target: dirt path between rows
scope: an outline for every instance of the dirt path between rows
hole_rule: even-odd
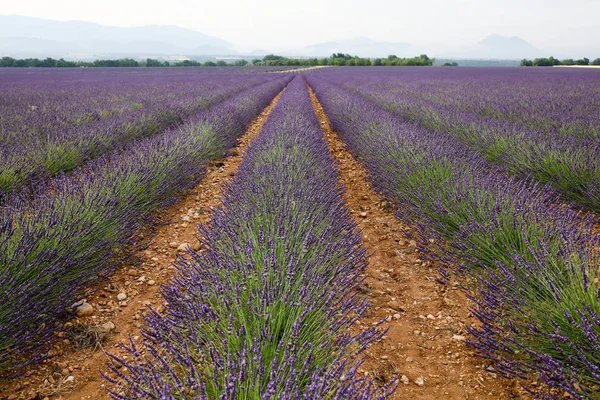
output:
[[[405,232],[413,231],[410,226],[396,218],[385,200],[375,192],[367,178],[366,170],[354,159],[331,127],[330,123],[313,91],[309,89],[313,104],[333,156],[337,160],[340,173],[340,183],[346,188],[345,199],[362,232],[364,246],[371,255],[366,273],[365,291],[369,298],[370,307],[365,317],[358,321],[358,325],[367,326],[388,317],[389,321],[383,324],[390,329],[381,341],[369,347],[366,352],[366,360],[361,372],[371,376],[384,383],[399,374],[402,382],[392,399],[492,399],[529,398],[515,381],[511,381],[498,376],[485,360],[475,356],[472,348],[465,344],[465,325],[476,323],[476,319],[468,312],[469,301],[458,287],[453,285],[442,285],[436,282],[437,266],[421,260],[414,240],[409,238]]]
[[[70,323],[88,326],[104,326],[110,329],[101,345],[95,349],[73,350],[73,338],[69,338],[64,332],[58,333],[63,338],[56,348],[57,356],[29,371],[30,376],[13,381],[9,386],[0,388],[0,400],[4,395],[11,399],[58,399],[62,400],[101,399],[109,398],[99,371],[107,371],[106,365],[109,360],[103,349],[127,358],[127,354],[121,351],[118,344],[127,342],[130,335],[139,344],[144,323],[143,317],[149,305],[159,311],[164,310],[163,299],[159,292],[161,284],[168,282],[175,272],[174,262],[178,254],[185,253],[186,243],[195,250],[201,250],[202,245],[197,238],[196,226],[200,223],[208,223],[212,210],[221,203],[221,189],[236,173],[248,145],[258,134],[271,111],[281,96],[282,90],[250,125],[228,158],[211,162],[205,178],[193,189],[187,192],[182,199],[160,213],[161,224],[145,234],[153,234],[149,247],[138,254],[141,265],[124,265],[105,282],[99,285],[93,295],[85,300],[94,307],[93,315],[75,319]]]

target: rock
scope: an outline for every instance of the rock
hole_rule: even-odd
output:
[[[461,335],[456,335],[456,334],[452,336],[453,341],[454,340],[461,341],[465,341],[466,339],[466,337]]]
[[[366,218],[367,216],[367,212],[361,212],[360,215],[361,218]]]
[[[177,242],[170,242],[169,244],[169,248],[170,247],[174,249],[178,247],[178,246]]]
[[[415,379],[415,384],[418,386],[423,386],[424,384],[424,380],[422,376],[420,376]]]
[[[400,379],[400,380],[403,384],[408,385],[410,382],[409,378],[405,375],[402,375]]]
[[[413,358],[409,356],[409,357],[406,358],[406,362],[412,362],[413,360]]]
[[[119,293],[117,296],[117,300],[119,301],[123,301],[123,300],[127,299],[127,294],[123,293]]]
[[[147,284],[151,286],[155,285],[156,282],[154,280],[150,280],[146,283],[149,283]]]
[[[64,381],[64,383],[71,382],[73,382],[75,379],[75,377],[71,375],[67,377]]]
[[[201,245],[200,241],[196,240],[194,240],[191,245],[192,250],[196,251],[200,250],[201,246]]]
[[[190,222],[191,221],[191,217],[188,215],[183,215],[182,214],[181,219],[186,222]]]
[[[399,320],[401,318],[401,314],[396,313],[396,314],[393,315],[393,319],[395,320]]]
[[[115,329],[115,325],[113,322],[109,321],[101,325],[101,328],[103,332],[109,332]]]
[[[78,317],[83,317],[92,315],[94,310],[92,305],[84,301],[82,304],[76,307],[75,312]]]
[[[128,275],[133,276],[137,275],[137,270],[132,268],[128,270]]]
[[[183,252],[187,252],[190,247],[191,246],[187,243],[181,243],[177,248],[178,251]]]
[[[151,261],[156,262],[160,261],[159,260],[159,258],[157,257],[153,257],[152,256]]]
[[[404,309],[400,304],[399,302],[394,300],[395,301],[392,301],[388,302],[388,307],[396,311],[404,311]]]
[[[386,355],[379,357],[383,360],[388,360],[389,358],[389,356]]]

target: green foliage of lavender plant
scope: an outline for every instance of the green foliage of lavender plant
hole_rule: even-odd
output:
[[[44,359],[53,339],[52,333],[61,323],[60,318],[67,308],[86,292],[87,284],[98,280],[129,255],[131,241],[140,226],[150,221],[154,210],[171,202],[183,190],[192,186],[203,176],[205,164],[211,159],[224,156],[248,123],[285,84],[289,78],[281,77],[244,92],[190,119],[178,129],[141,141],[111,155],[97,159],[71,175],[59,177],[52,182],[52,186],[39,186],[33,199],[15,199],[0,209],[0,299],[0,370],[5,372]]]
[[[372,387],[373,383],[357,376],[354,355],[383,334],[373,327],[355,336],[346,331],[367,306],[354,292],[365,266],[365,250],[359,247],[360,237],[344,203],[335,168],[303,81],[297,77],[288,87],[257,138],[249,147],[236,177],[225,192],[223,205],[215,210],[210,224],[200,228],[207,250],[201,254],[192,253],[192,261],[180,260],[180,271],[177,278],[162,290],[170,309],[164,317],[153,312],[148,319],[146,348],[153,357],[142,357],[134,345],[129,348],[135,359],[132,363],[113,355],[114,359],[127,367],[131,374],[120,373],[118,368],[111,368],[118,378],[107,378],[116,386],[110,391],[114,399],[130,399],[143,396],[158,398],[237,399],[358,399],[385,398],[394,389],[388,386],[380,391]]]
[[[63,82],[59,79],[55,81],[43,75],[41,83],[34,77],[32,83],[17,75],[17,88],[11,80],[3,80],[0,85],[3,89],[2,124],[0,135],[0,202],[12,194],[58,174],[71,171],[86,162],[122,147],[133,141],[153,136],[181,124],[183,120],[235,94],[267,81],[266,76],[254,76],[250,79],[239,74],[224,75],[217,78],[202,74],[191,75],[172,73],[167,75],[164,81],[154,81],[142,73],[134,76],[126,74],[114,73],[107,78],[105,73],[91,72],[78,80]],[[187,77],[187,82],[180,78]]]
[[[372,74],[370,79],[360,79],[360,72],[350,79],[338,75],[334,80],[345,88],[378,104],[404,121],[414,123],[430,131],[447,133],[485,156],[488,160],[504,168],[509,174],[521,177],[532,177],[543,184],[549,183],[568,201],[572,201],[596,212],[600,212],[600,156],[598,142],[598,130],[600,126],[597,109],[600,104],[600,85],[595,73],[544,73],[512,76],[516,71],[490,69],[484,74],[482,70],[449,72],[444,74],[424,71],[410,71],[406,74]]]
[[[473,343],[487,356],[496,361],[502,374],[522,376],[529,372],[537,373],[550,385],[562,388],[578,398],[592,397],[600,391],[598,339],[600,335],[600,308],[597,285],[599,258],[597,247],[600,241],[592,232],[592,219],[557,205],[558,194],[550,188],[508,178],[467,147],[454,142],[452,136],[424,131],[411,124],[403,124],[372,104],[328,83],[321,77],[310,75],[309,79],[335,126],[356,156],[361,158],[371,173],[377,188],[398,205],[400,214],[419,222],[424,236],[437,238],[436,257],[462,263],[462,271],[471,277],[471,292],[478,306],[474,311],[483,324],[481,328],[470,328],[476,338]],[[580,381],[584,388],[573,384]]]

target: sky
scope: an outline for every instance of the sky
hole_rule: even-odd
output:
[[[296,48],[316,43],[360,37],[367,37],[379,41],[408,42],[417,45],[442,44],[450,46],[472,45],[492,33],[508,36],[518,36],[542,49],[555,51],[583,50],[600,52],[600,0],[360,0],[210,0],[92,0],[20,0],[16,1],[3,1],[0,5],[0,14],[6,15],[13,14],[57,20],[80,20],[125,27],[153,24],[182,26],[224,39],[235,44],[239,50],[265,49],[272,50]]]

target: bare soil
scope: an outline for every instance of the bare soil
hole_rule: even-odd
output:
[[[140,265],[123,265],[106,281],[98,285],[93,295],[85,300],[95,308],[92,316],[76,318],[68,323],[75,327],[87,327],[94,333],[99,326],[112,322],[116,327],[106,334],[101,344],[81,350],[76,350],[78,338],[71,336],[66,332],[57,332],[61,339],[54,351],[55,357],[28,371],[27,377],[17,379],[0,388],[0,400],[4,395],[11,399],[70,399],[109,399],[105,383],[99,372],[107,370],[107,364],[110,360],[105,351],[125,357],[128,356],[119,347],[119,343],[128,343],[129,337],[139,344],[146,314],[149,306],[160,311],[164,309],[163,299],[160,293],[160,285],[168,282],[176,271],[173,264],[178,254],[185,254],[179,246],[186,243],[195,250],[201,250],[202,245],[196,227],[200,223],[208,223],[212,210],[221,203],[222,188],[236,173],[248,145],[259,133],[267,117],[281,96],[281,91],[250,125],[228,158],[211,162],[205,177],[201,182],[170,207],[160,212],[159,219],[161,223],[151,231],[143,232],[148,236],[152,235],[149,247],[136,255],[142,261]],[[122,293],[127,295],[126,300],[120,301],[116,297]]]
[[[475,356],[474,349],[463,342],[466,337],[465,326],[477,322],[468,309],[471,304],[457,284],[443,285],[436,281],[438,266],[422,259],[416,247],[417,242],[411,238],[416,230],[406,223],[396,218],[390,206],[381,195],[375,192],[362,165],[354,159],[332,128],[328,119],[311,88],[310,91],[313,105],[340,172],[340,182],[346,189],[346,201],[362,232],[364,246],[371,255],[364,289],[369,299],[370,309],[357,325],[368,326],[388,317],[382,327],[390,329],[382,340],[367,349],[365,362],[361,371],[383,383],[399,375],[403,381],[394,395],[393,399],[493,399],[530,398],[520,387],[519,383],[498,376],[485,360]],[[426,243],[429,238],[420,238]]]

